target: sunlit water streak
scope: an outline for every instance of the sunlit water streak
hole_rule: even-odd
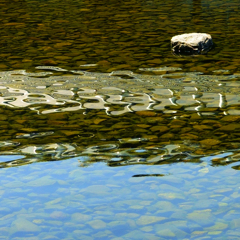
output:
[[[130,71],[114,71],[110,73],[103,73],[83,71],[70,71],[57,67],[38,66],[39,72],[27,72],[23,70],[9,71],[0,73],[1,80],[0,85],[1,90],[0,105],[11,109],[26,109],[34,113],[33,118],[43,115],[48,119],[51,114],[64,113],[70,116],[74,112],[87,116],[91,115],[91,111],[97,111],[94,122],[88,122],[87,118],[78,120],[90,125],[83,131],[79,131],[80,126],[73,124],[68,119],[58,123],[58,119],[53,120],[58,124],[64,124],[68,130],[68,140],[59,141],[56,133],[61,127],[48,125],[46,120],[39,125],[37,120],[34,129],[28,129],[23,125],[19,125],[18,130],[12,137],[7,136],[5,141],[1,141],[1,154],[25,155],[25,158],[1,163],[1,167],[17,166],[44,160],[59,160],[79,156],[84,157],[82,161],[83,166],[98,161],[105,161],[111,166],[119,166],[135,164],[167,164],[180,161],[191,162],[201,162],[200,158],[206,154],[216,156],[225,151],[230,151],[230,156],[217,159],[213,164],[227,164],[239,161],[238,132],[239,125],[234,117],[239,115],[239,74],[231,74],[227,71],[223,70],[214,71],[213,75],[207,75],[200,72],[183,73],[181,68],[168,67],[150,68],[141,68],[142,74],[138,74]],[[128,113],[140,115],[139,120],[131,122],[133,115],[129,116],[129,121],[121,125],[121,119],[118,124],[109,122],[106,117],[123,117]],[[224,141],[224,134],[230,131],[237,134]],[[115,131],[116,138],[106,138],[111,130]],[[121,129],[132,127],[129,133],[121,134]],[[223,116],[233,116],[233,118],[222,122]],[[33,144],[34,140],[43,139],[42,144]],[[190,120],[195,112],[196,120]],[[196,136],[196,130],[203,133]],[[181,120],[172,125],[173,120]],[[212,148],[205,148],[209,143]],[[18,123],[25,122],[19,118]],[[213,128],[207,126],[208,124],[213,125]],[[136,130],[139,125],[142,129]],[[161,115],[160,119],[154,117]],[[98,115],[103,111],[104,115]],[[75,136],[74,140],[69,136]],[[56,72],[61,74],[56,76]],[[100,134],[105,132],[105,136]],[[83,145],[81,141],[86,141]],[[47,139],[52,136],[51,140]],[[160,131],[160,135],[156,131]]]
[[[201,109],[211,107],[217,107],[224,110],[227,114],[238,114],[227,109],[230,105],[238,104],[238,98],[239,74],[213,75],[205,75],[200,72],[192,72],[188,73],[178,72],[171,72],[182,69],[166,67],[161,68],[149,68],[140,70],[154,73],[157,75],[137,74],[130,71],[116,71],[109,73],[99,73],[83,71],[69,71],[69,74],[60,76],[54,76],[52,71],[35,73],[29,73],[23,70],[19,70],[0,73],[1,80],[0,84],[1,92],[0,104],[3,106],[14,107],[27,107],[30,109],[35,109],[39,114],[45,114],[53,112],[66,111],[76,111],[82,109],[100,109],[105,110],[107,115],[118,115],[129,112],[148,110],[165,110],[166,106],[172,105],[182,107],[186,109],[194,108],[197,112],[201,113]],[[37,67],[40,69],[60,71],[63,72],[68,70],[52,67]],[[58,106],[52,110],[45,110],[40,107],[44,104]],[[122,109],[118,111],[111,111],[111,105],[121,105]],[[68,104],[72,104],[75,107],[64,107]],[[34,105],[34,108],[30,107]],[[164,74],[159,73],[164,72]]]

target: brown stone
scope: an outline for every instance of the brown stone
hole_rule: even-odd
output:
[[[232,122],[239,121],[240,120],[240,116],[234,115],[226,115],[228,116],[224,116],[221,120],[221,121]]]
[[[135,113],[140,116],[145,116],[150,117],[158,115],[154,112],[152,111],[139,111]]]
[[[155,126],[150,129],[152,132],[158,132],[163,133],[168,131],[170,129],[166,126]]]
[[[162,62],[162,60],[161,60],[157,58],[158,59],[148,60],[147,63],[157,64],[161,64]]]
[[[9,118],[5,115],[0,115],[0,121],[3,121],[8,119]]]
[[[207,70],[203,67],[199,66],[193,66],[195,67],[192,67],[188,70],[191,72],[195,72],[193,71],[200,72],[204,72]]]
[[[182,126],[186,124],[186,122],[181,120],[175,119],[173,120],[172,120],[170,124],[173,125],[178,125]]]
[[[219,124],[219,121],[215,120],[211,120],[207,119],[208,120],[204,120],[200,123],[204,124],[208,124],[211,125],[215,124]]]
[[[62,61],[66,60],[70,60],[72,58],[68,56],[55,56],[54,58],[58,60],[62,60]]]
[[[193,128],[199,131],[210,130],[212,129],[212,127],[207,125],[194,125]]]
[[[107,119],[95,119],[93,120],[94,124],[98,125],[100,123],[106,120]]]
[[[57,64],[57,62],[51,59],[45,59],[47,60],[42,60],[41,63],[42,65],[51,66],[56,66]]]
[[[183,139],[196,140],[198,139],[198,136],[190,133],[185,133],[187,134],[181,134],[180,138],[183,140]]]
[[[53,125],[61,125],[61,126],[69,123],[66,121],[58,121],[50,120],[46,122],[48,123],[46,124]]]
[[[165,133],[167,134],[163,134],[163,135],[159,137],[162,139],[173,139],[174,138],[174,134],[170,133]]]
[[[150,126],[151,125],[143,124],[138,124],[135,126],[142,128],[149,128]]]
[[[240,129],[240,124],[231,123],[233,124],[229,124],[225,126],[220,127],[218,130],[221,131],[233,131],[237,129]]]
[[[62,119],[66,119],[68,116],[68,114],[63,112],[62,113],[58,113],[50,114],[48,116],[50,120],[57,120],[57,121],[61,119],[62,121]]]
[[[108,61],[104,60],[100,61],[97,63],[99,66],[109,66],[110,64]]]
[[[20,131],[29,132],[36,132],[39,130],[35,128],[23,128],[19,130],[22,130]]]
[[[26,122],[26,120],[22,120],[18,119],[19,120],[15,120],[15,122],[22,124]]]
[[[53,46],[56,48],[61,48],[65,46],[69,46],[73,44],[69,42],[59,42],[61,43],[57,43]]]
[[[67,136],[77,135],[81,133],[81,131],[75,131],[65,130],[61,130],[60,132]]]
[[[150,117],[148,118],[147,119],[147,123],[153,124],[158,122],[162,122],[166,121],[164,118],[160,117]]]
[[[203,118],[196,113],[194,113],[193,115],[192,113],[190,120],[193,121],[197,121],[202,119]]]
[[[181,129],[181,133],[185,133],[191,131],[193,129],[190,127],[185,127]]]
[[[0,64],[0,69],[6,69],[7,67],[8,66],[4,64]]]
[[[209,146],[213,146],[218,144],[221,142],[219,140],[215,139],[206,139],[201,141],[200,140],[201,145]]]

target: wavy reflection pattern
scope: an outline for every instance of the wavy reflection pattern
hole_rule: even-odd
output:
[[[114,71],[110,73],[98,73],[83,71],[68,71],[64,69],[53,67],[38,67],[38,69],[53,70],[45,72],[29,73],[23,70],[4,72],[0,72],[0,88],[1,94],[0,101],[0,105],[5,106],[19,108],[26,107],[30,109],[35,110],[40,114],[45,114],[62,111],[76,111],[82,109],[104,109],[108,115],[120,115],[127,112],[131,112],[147,110],[160,110],[164,112],[169,112],[169,108],[174,107],[181,107],[187,110],[192,110],[201,113],[201,110],[208,108],[217,107],[221,109],[228,114],[238,114],[238,112],[227,107],[239,103],[239,82],[230,80],[237,80],[240,75],[219,75],[219,71],[212,75],[205,75],[200,72],[189,72],[191,73],[175,72],[181,69],[168,67],[162,68],[151,68],[139,69],[145,72],[155,73],[155,75],[139,74],[128,71]],[[43,109],[44,105],[53,105],[55,109]],[[61,76],[55,76],[53,72],[69,73]],[[119,110],[114,110],[114,105],[118,105]],[[177,111],[178,108],[173,109]]]
[[[40,116],[52,114],[76,112],[82,110],[83,114],[88,114],[89,110],[104,111],[106,117],[122,116],[127,113],[142,112],[156,112],[166,116],[166,127],[174,119],[178,119],[190,113],[196,113],[199,117],[218,115],[223,116],[228,115],[236,116],[240,115],[239,104],[239,75],[222,70],[216,71],[211,75],[206,75],[200,72],[183,72],[178,68],[168,67],[139,69],[140,73],[134,73],[130,71],[114,71],[110,73],[100,73],[77,70],[71,71],[55,67],[38,66],[38,72],[30,73],[23,70],[0,72],[0,106],[17,109],[28,109],[35,112]],[[141,124],[143,135],[137,134],[128,138],[123,133],[123,137],[108,141],[102,137],[101,131],[108,131],[102,127],[98,140],[94,142],[95,133],[100,133],[89,126],[89,132],[85,132],[85,137],[81,137],[82,141],[89,140],[84,144],[80,144],[72,139],[70,133],[68,142],[59,142],[53,138],[40,144],[24,144],[24,140],[54,137],[55,130],[47,129],[39,127],[38,131],[21,129],[14,139],[10,137],[0,142],[1,154],[23,155],[25,157],[16,160],[0,162],[0,167],[18,166],[38,161],[49,161],[65,159],[72,157],[80,157],[80,165],[85,166],[97,161],[104,161],[110,166],[119,166],[133,164],[163,164],[181,161],[201,162],[205,153],[197,151],[206,143],[191,138],[187,139],[181,137],[181,141],[170,141],[172,135],[165,136],[168,141],[157,143],[163,136],[159,135],[153,136],[143,128],[150,129],[149,125]],[[227,146],[223,151],[214,149],[209,152],[210,160],[218,159],[216,165],[239,161],[240,152],[238,147],[226,151]],[[106,118],[93,121],[98,124]],[[78,132],[74,135],[79,137]],[[115,129],[110,133],[114,134]]]

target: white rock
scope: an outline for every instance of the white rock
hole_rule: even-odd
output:
[[[191,55],[204,53],[210,50],[213,45],[213,43],[212,38],[210,34],[202,33],[190,33],[186,34],[179,35],[172,37],[171,41],[172,49],[175,54],[187,54]]]

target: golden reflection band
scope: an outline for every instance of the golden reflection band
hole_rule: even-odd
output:
[[[173,68],[169,67],[140,69],[144,74],[136,74],[130,71],[117,71],[110,73],[101,73],[78,71],[70,71],[70,75],[67,70],[55,67],[46,67],[42,66],[38,67],[40,72],[32,73],[28,73],[24,70],[1,72],[0,75],[0,105],[16,108],[28,108],[35,111],[39,114],[47,114],[57,112],[77,111],[83,109],[104,109],[107,115],[120,115],[129,112],[133,112],[147,110],[160,111],[167,113],[174,113],[180,110],[193,111],[209,113],[208,108],[218,108],[226,114],[238,114],[239,110],[230,107],[239,103],[238,83],[230,81],[238,78],[238,75],[219,75],[218,73],[211,75],[206,75],[196,72],[184,73],[178,68]],[[64,73],[60,76],[53,75],[56,71]],[[155,73],[148,76],[145,71]],[[48,70],[46,73],[40,70]],[[64,75],[65,71],[69,74]]]
[[[222,165],[240,160],[238,148],[238,132],[233,130],[239,129],[239,124],[234,122],[239,120],[239,88],[238,75],[226,75],[221,70],[211,75],[205,75],[198,72],[182,73],[180,68],[157,68],[140,69],[145,74],[139,74],[128,71],[117,71],[110,73],[101,73],[78,71],[69,71],[53,67],[39,67],[37,73],[28,73],[24,70],[4,72],[0,72],[0,103],[2,113],[1,118],[0,154],[5,155],[18,155],[26,157],[0,163],[1,168],[23,165],[38,161],[50,161],[67,159],[71,157],[79,157],[80,167],[99,161],[104,161],[110,166],[119,166],[135,164],[167,164],[181,161],[186,162],[202,162],[201,158],[207,154],[213,156],[213,164]],[[215,115],[213,120],[206,120],[203,115]],[[61,76],[54,74],[61,71]],[[118,115],[118,120],[111,117]],[[222,150],[227,151],[223,157]],[[232,136],[228,139],[229,130]],[[133,118],[132,112],[136,112]],[[192,125],[192,121],[197,123]]]

